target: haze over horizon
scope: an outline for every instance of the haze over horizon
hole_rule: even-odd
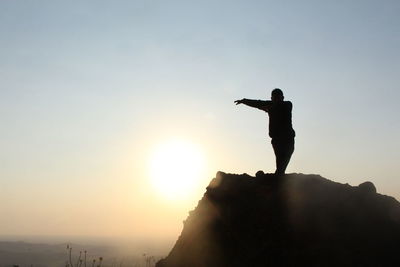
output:
[[[21,0],[17,1],[0,1],[0,144],[0,194],[0,236],[79,236],[162,239],[176,239],[189,210],[193,209],[217,171],[252,174],[261,169],[267,172],[274,172],[275,160],[268,135],[268,119],[266,113],[234,105],[233,101],[240,98],[267,99],[274,87],[282,88],[286,100],[293,101],[293,125],[296,132],[296,148],[287,172],[319,174],[337,182],[357,185],[365,181],[373,182],[379,192],[400,199],[400,186],[398,160],[400,156],[399,89],[398,75],[400,68],[399,2],[394,0],[342,1],[200,1],[35,1]],[[188,194],[177,197],[186,187],[173,191],[180,183],[164,192],[153,184],[161,180],[151,178],[153,162],[156,170],[168,156],[183,161],[182,172],[189,173],[191,165],[200,176],[188,186]],[[193,154],[189,159],[159,149],[173,142],[182,143],[182,150]],[[156,162],[155,155],[165,155]]]

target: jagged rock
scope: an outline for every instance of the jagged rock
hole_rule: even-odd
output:
[[[258,177],[262,177],[266,174],[261,170],[257,171],[257,172],[255,176]]]
[[[361,190],[367,193],[376,193],[377,191],[375,186],[372,182],[368,181],[363,183],[362,183],[358,186],[360,190]]]
[[[336,183],[316,175],[291,174],[279,177],[272,174],[257,174],[256,178],[246,174],[238,175],[219,172],[209,185],[203,197],[184,223],[183,230],[175,245],[168,256],[157,263],[157,267],[189,267],[284,266],[400,266],[400,259],[397,255],[400,241],[400,203],[393,198],[372,192],[370,185],[358,187]]]

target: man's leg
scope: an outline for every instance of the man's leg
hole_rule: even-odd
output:
[[[294,151],[294,138],[292,139],[288,139],[284,145],[282,146],[284,147],[282,153],[281,163],[280,164],[284,174],[289,163],[292,155]]]
[[[276,169],[275,173],[278,174],[284,174],[292,155],[292,154],[294,150],[294,139],[292,138],[288,138],[290,139],[280,140],[272,139],[272,144],[276,158]]]
[[[275,139],[272,139],[271,143],[272,143],[273,148],[276,160],[276,169],[275,174],[283,174],[284,172],[282,169],[282,143]]]

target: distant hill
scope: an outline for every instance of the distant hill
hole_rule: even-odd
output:
[[[209,185],[203,197],[184,223],[184,228],[175,245],[168,256],[157,263],[157,267],[190,267],[281,266],[352,266],[400,266],[400,203],[394,198],[376,193],[375,187],[370,181],[354,187],[347,184],[336,183],[317,175],[291,174],[280,177],[270,174],[257,173],[256,178],[246,174],[238,175],[219,172]]]

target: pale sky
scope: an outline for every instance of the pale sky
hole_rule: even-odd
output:
[[[287,171],[320,175],[337,182],[355,185],[368,180],[376,185],[378,192],[400,198],[399,161],[400,157],[399,86],[400,60],[400,2],[396,0],[310,1],[91,1],[64,1],[2,0],[0,7],[0,235],[74,235],[153,238],[177,238],[189,210],[194,208],[217,171],[254,174],[258,170],[274,172],[274,155],[267,132],[268,122],[267,114],[244,106],[235,106],[233,101],[240,98],[267,99],[274,87],[282,88],[286,99],[293,102],[293,125],[297,134],[295,151]],[[196,191],[188,198],[173,201],[165,199],[149,181],[149,164],[153,149],[171,139],[186,140],[200,147],[205,157],[204,175]]]

